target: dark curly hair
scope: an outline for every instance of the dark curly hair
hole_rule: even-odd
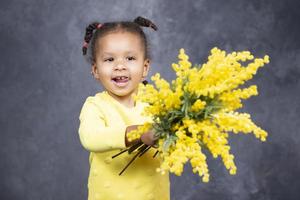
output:
[[[158,30],[157,26],[151,21],[147,19],[140,16],[138,16],[133,22],[129,21],[106,22],[104,23],[94,22],[90,24],[86,27],[86,30],[84,38],[84,43],[82,49],[83,54],[87,59],[90,64],[92,64],[95,62],[97,47],[95,44],[97,44],[98,39],[99,39],[107,34],[112,32],[123,31],[131,32],[140,36],[142,43],[144,47],[144,58],[148,58],[151,59],[149,48],[146,35],[140,26],[146,27],[150,27],[156,31],[157,30]],[[89,52],[89,55],[86,54]],[[90,45],[88,44],[91,43]]]

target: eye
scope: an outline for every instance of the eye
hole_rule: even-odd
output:
[[[135,60],[135,57],[131,56],[127,58],[129,59],[127,60],[131,60],[129,61],[134,60]]]
[[[113,61],[113,58],[108,58],[104,60],[104,62],[109,61],[109,62]]]

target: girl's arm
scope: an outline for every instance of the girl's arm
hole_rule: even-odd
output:
[[[111,127],[105,126],[105,118],[98,105],[94,103],[92,98],[88,98],[84,104],[81,110],[79,118],[80,122],[78,131],[81,143],[85,149],[89,151],[98,152],[103,152],[115,149],[119,149],[126,148],[125,140],[127,125],[119,125],[117,124]]]

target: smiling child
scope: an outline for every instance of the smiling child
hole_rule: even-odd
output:
[[[91,66],[91,72],[96,81],[103,86],[104,90],[86,98],[81,110],[79,118],[80,122],[78,131],[81,143],[84,148],[90,152],[89,162],[90,168],[88,183],[88,200],[101,199],[107,200],[120,199],[128,199],[132,200],[139,199],[145,199],[170,200],[170,185],[168,173],[162,175],[156,172],[156,168],[160,166],[161,161],[159,156],[152,157],[156,151],[153,147],[135,161],[120,177],[119,173],[131,159],[133,155],[127,154],[123,154],[112,160],[112,156],[124,149],[138,141],[129,142],[127,138],[127,133],[147,121],[151,121],[150,118],[140,115],[147,104],[133,99],[133,95],[138,93],[140,83],[147,84],[146,78],[149,72],[151,60],[146,36],[141,27],[150,27],[157,31],[156,25],[149,20],[138,16],[133,22],[128,21],[100,23],[96,22],[91,24],[86,28],[85,40],[83,47],[83,54],[85,55],[90,52],[88,56]],[[140,140],[144,143],[150,145],[154,145],[155,141],[153,131],[148,131],[141,136]]]

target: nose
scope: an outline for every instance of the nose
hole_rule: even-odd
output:
[[[114,69],[117,70],[122,70],[126,69],[126,65],[121,61],[118,61],[115,65]]]

